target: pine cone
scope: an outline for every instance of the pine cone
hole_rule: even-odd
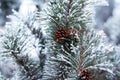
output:
[[[85,69],[86,70],[82,70],[79,72],[79,76],[78,80],[91,80],[91,74],[89,70]]]
[[[74,29],[70,29],[68,30],[63,28],[59,28],[55,33],[55,41],[59,43],[64,43],[70,35],[74,33],[76,31]]]

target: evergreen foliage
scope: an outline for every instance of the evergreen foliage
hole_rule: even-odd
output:
[[[112,76],[116,76],[115,75],[111,69],[113,66],[112,62],[115,62],[108,60],[111,58],[105,58],[111,53],[110,51],[106,52],[101,51],[101,50],[97,48],[100,47],[101,40],[102,38],[93,30],[89,30],[88,27],[89,27],[88,24],[90,24],[91,20],[90,15],[91,13],[86,10],[86,7],[89,5],[88,0],[52,0],[49,5],[48,14],[49,18],[48,23],[49,26],[48,31],[50,32],[51,46],[51,50],[50,48],[51,54],[51,58],[48,59],[50,59],[49,66],[52,65],[50,68],[51,73],[49,73],[47,74],[51,77],[50,78],[48,77],[47,76],[48,80],[63,80],[67,79],[76,80],[76,79],[81,80],[92,80],[102,80],[106,79],[110,80],[105,76],[103,75],[104,74],[111,74]],[[89,73],[93,75],[88,75],[89,79],[87,79],[85,75],[81,77],[82,71],[87,70],[88,70]],[[65,33],[65,30],[70,30],[68,29],[72,29],[75,31],[66,37],[67,33]],[[57,36],[58,40],[63,40],[62,43],[59,41],[57,41],[56,36]],[[97,71],[104,72],[101,74]],[[101,79],[101,75],[102,75],[102,77],[102,79]],[[115,51],[111,52],[114,53],[114,52]],[[95,73],[98,72],[98,74]],[[59,31],[62,30],[61,32]]]
[[[41,79],[43,75],[43,73],[46,57],[45,52],[44,54],[43,49],[45,49],[45,38],[43,37],[43,33],[41,31],[40,26],[38,30],[37,28],[36,30],[35,25],[36,24],[39,22],[36,19],[36,12],[32,13],[33,15],[31,16],[29,15],[26,20],[23,20],[23,17],[16,12],[13,12],[15,13],[11,16],[9,17],[13,19],[14,18],[14,20],[13,20],[9,23],[7,23],[6,27],[7,29],[5,33],[2,38],[3,38],[2,45],[4,46],[2,46],[4,50],[3,52],[7,54],[8,53],[16,62],[18,66],[19,71],[17,75],[19,75],[19,80],[34,80]],[[33,57],[29,55],[31,55],[31,50],[33,52],[32,50],[37,50],[38,48],[38,52],[36,51],[35,52],[37,53],[32,53],[34,55],[38,55],[38,59],[36,60],[35,60],[30,57]]]
[[[120,55],[116,52],[115,47],[113,47],[113,45],[111,50],[108,44],[106,49],[104,48],[105,44],[103,40],[104,38],[92,29],[89,28],[92,23],[91,13],[86,9],[90,4],[91,3],[87,0],[51,0],[48,4],[48,8],[44,11],[39,12],[39,10],[29,14],[24,18],[23,16],[18,13],[14,11],[14,14],[10,16],[11,22],[7,23],[6,25],[6,29],[5,33],[1,35],[1,51],[2,49],[0,56],[5,57],[5,60],[10,60],[16,63],[18,69],[16,72],[17,80],[119,80],[120,69],[118,67],[120,62],[119,57],[120,59]],[[36,57],[32,57],[33,55],[37,55]]]

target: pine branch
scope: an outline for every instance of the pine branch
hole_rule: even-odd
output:
[[[42,79],[44,73],[44,69],[46,58],[46,54],[44,53],[45,47],[45,39],[42,32],[40,28],[35,30],[35,34],[31,34],[33,31],[35,25],[38,20],[36,22],[35,18],[36,20],[35,15],[35,13],[30,14],[33,16],[30,16],[28,15],[26,20],[22,20],[24,19],[16,12],[10,17],[14,17],[15,20],[11,21],[10,24],[6,25],[7,26],[7,30],[5,35],[3,35],[3,48],[7,51],[4,53],[12,53],[8,55],[11,55],[14,60],[15,60],[19,67],[19,71],[18,71],[20,76],[18,77],[22,79],[20,80],[33,80]],[[28,51],[31,46],[34,50],[33,46],[35,46],[30,44],[33,44],[32,40],[34,40],[33,37],[31,38],[32,35],[35,35],[34,39],[35,38],[39,39],[38,40],[37,44],[35,48],[38,49],[39,49],[38,56],[39,60],[38,61],[30,59],[30,56],[28,56],[30,52],[31,51]],[[17,19],[19,23],[16,23]],[[12,28],[9,27],[13,26],[12,27]],[[31,31],[31,33],[28,32]],[[36,54],[38,53],[33,53]],[[36,44],[35,42],[34,44]]]
[[[103,52],[101,51],[97,49],[101,43],[101,39],[100,35],[96,34],[97,33],[93,31],[95,30],[89,30],[87,24],[91,21],[88,19],[90,19],[89,15],[90,13],[85,10],[86,6],[88,5],[87,0],[74,0],[76,1],[71,0],[65,1],[61,0],[59,1],[53,0],[49,6],[51,7],[48,9],[49,13],[48,12],[49,20],[49,29],[51,41],[52,44],[51,44],[53,48],[49,50],[51,51],[50,57],[56,58],[54,59],[50,58],[51,62],[51,64],[48,63],[48,66],[52,65],[57,64],[53,67],[51,67],[54,72],[54,78],[56,77],[57,78],[61,76],[60,80],[61,79],[65,79],[69,78],[74,79],[80,79],[80,80],[86,77],[86,79],[84,80],[91,80],[92,75],[89,75],[95,72],[92,70],[98,70],[93,67],[100,64],[105,64],[107,63],[108,65],[103,66],[99,66],[99,71],[103,71],[101,70],[104,69],[104,71],[110,73],[111,75],[115,75],[109,72],[109,69],[112,73],[112,70],[110,70],[112,66],[113,65],[109,62],[109,58],[106,58],[107,54],[108,56],[110,52]],[[66,69],[66,71],[62,71],[59,67],[60,65],[62,66],[59,61],[62,61],[70,65],[64,65],[64,66]],[[60,75],[59,72],[61,72],[66,73]],[[49,75],[52,74],[53,74],[53,73],[49,73]],[[75,75],[71,77],[70,76],[70,75]],[[69,32],[69,31],[71,31],[70,35]],[[63,75],[65,76],[67,77],[63,77]],[[93,79],[97,79],[95,78],[93,77]],[[98,53],[99,51],[101,52],[99,53]],[[91,68],[88,67],[92,66],[91,67]],[[85,74],[84,76],[82,75]],[[59,66],[57,66],[58,64]],[[105,63],[104,62],[105,60]],[[53,61],[53,64],[52,63]]]

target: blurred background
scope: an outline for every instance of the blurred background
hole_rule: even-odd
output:
[[[4,27],[6,22],[9,21],[10,21],[7,17],[7,16],[12,14],[13,13],[12,10],[18,11],[19,12],[24,15],[26,15],[28,12],[33,11],[37,8],[36,7],[40,10],[41,10],[41,8],[43,5],[47,0],[0,0],[0,27]]]

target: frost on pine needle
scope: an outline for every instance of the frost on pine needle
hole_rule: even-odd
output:
[[[0,51],[7,54],[16,62],[18,67],[17,72],[19,72],[15,75],[19,76],[18,79],[21,80],[34,80],[41,79],[43,75],[44,68],[46,57],[45,50],[44,52],[45,46],[45,38],[41,29],[41,26],[39,25],[40,19],[38,22],[38,18],[35,18],[40,16],[35,16],[40,14],[37,14],[37,11],[33,12],[32,12],[25,17],[19,13],[18,14],[15,10],[14,13],[14,14],[9,16],[9,17],[11,20],[11,22],[8,22],[6,25],[5,35],[4,33],[1,38],[2,38],[1,44],[4,51]]]
[[[90,0],[51,0],[48,4],[47,9],[46,9],[42,11],[37,10],[29,13],[25,16],[14,11],[14,14],[8,17],[12,20],[12,21],[6,24],[6,29],[5,34],[1,34],[1,52],[2,52],[0,56],[2,56],[6,54],[16,63],[17,67],[18,67],[17,72],[15,75],[18,80],[115,80],[119,79],[119,70],[120,72],[119,65],[120,62],[119,57],[120,59],[119,51],[117,51],[115,46],[107,44],[106,44],[105,40],[105,36],[103,36],[92,29],[90,27],[92,23],[91,13],[88,9],[89,5],[93,3],[89,3]]]
[[[48,8],[49,13],[48,14],[48,23],[49,27],[48,29],[50,41],[51,42],[50,53],[49,61],[47,62],[46,62],[51,72],[47,71],[46,74],[47,75],[45,78],[52,79],[56,79],[54,80],[61,79],[71,79],[80,80],[84,78],[85,77],[86,78],[85,80],[95,80],[101,79],[99,80],[104,80],[103,77],[109,80],[107,76],[107,75],[111,75],[115,77],[116,75],[114,72],[113,67],[114,69],[114,64],[112,63],[117,62],[117,61],[115,57],[111,59],[110,55],[116,55],[116,52],[113,50],[110,51],[109,48],[104,48],[104,46],[105,46],[103,42],[104,38],[92,29],[87,29],[90,27],[92,20],[90,19],[92,19],[90,14],[86,8],[86,4],[88,6],[89,4],[84,0],[74,0],[76,1],[70,0],[66,1],[60,0],[61,1],[52,0],[49,4],[50,8]],[[72,30],[71,34],[69,34],[70,29],[72,29]],[[79,4],[79,5],[76,4],[80,3]],[[50,77],[48,78],[47,76],[48,76]],[[54,65],[52,66],[49,65]]]

